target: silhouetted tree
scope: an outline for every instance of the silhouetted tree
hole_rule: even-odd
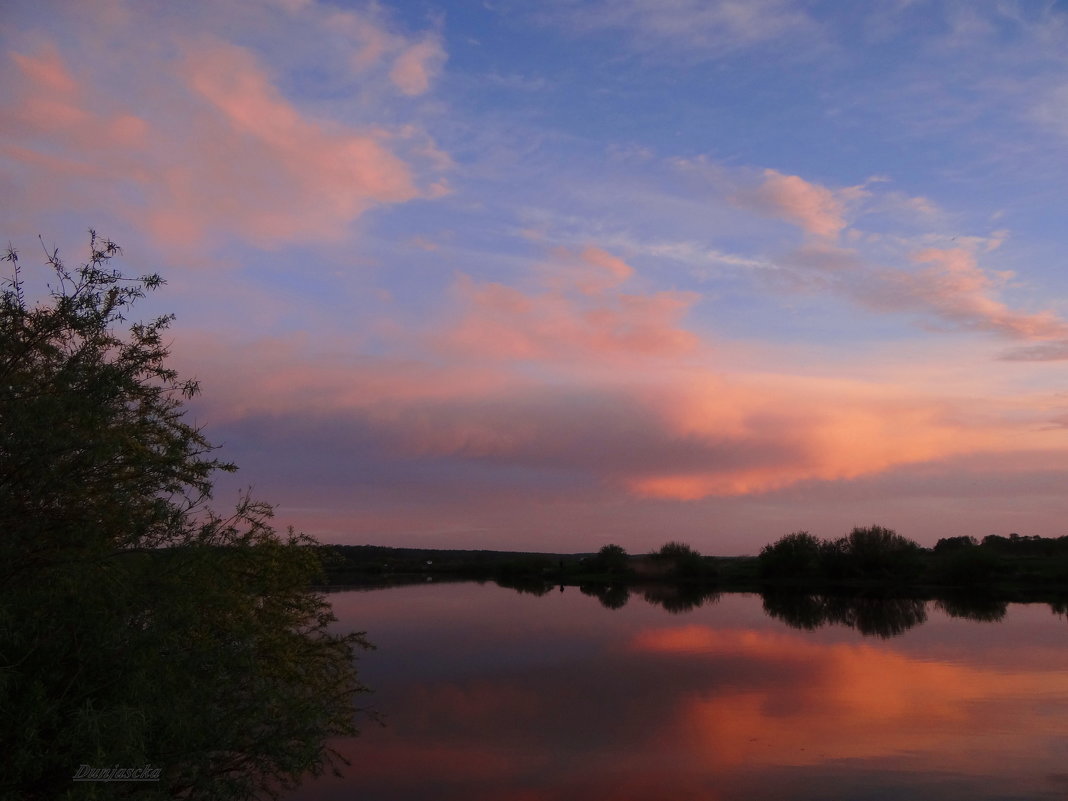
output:
[[[498,581],[506,583],[510,586],[514,586],[515,582],[537,583],[544,582],[549,575],[553,573],[553,562],[547,557],[540,555],[523,555],[502,562],[496,565],[495,572]]]
[[[120,248],[90,232],[90,259],[77,270],[68,270],[55,251],[48,255],[54,278],[48,299],[34,306],[27,301],[16,251],[6,253],[14,275],[0,295],[0,752],[0,796],[24,799],[111,798],[136,791],[137,797],[244,798],[276,792],[333,764],[326,737],[354,733],[354,694],[361,690],[353,666],[353,650],[365,644],[361,635],[334,635],[330,606],[309,588],[320,568],[310,537],[278,534],[270,525],[271,507],[244,497],[232,515],[221,517],[208,506],[214,471],[235,469],[212,456],[213,446],[184,416],[184,403],[199,390],[168,367],[164,335],[171,317],[125,325],[124,318],[135,301],[164,282],[155,274],[129,281],[108,265]],[[79,765],[137,768],[151,763],[162,771],[155,784],[71,784]]]
[[[626,572],[629,567],[629,555],[623,547],[615,544],[606,544],[598,552],[590,561],[589,567],[596,572],[616,574]]]
[[[959,550],[964,550],[976,547],[978,546],[978,542],[974,536],[956,536],[955,537],[943,538],[939,539],[934,547],[933,551],[937,554]]]
[[[918,544],[880,525],[864,528],[854,528],[849,535],[834,542],[825,549],[824,560],[833,566],[832,571],[865,578],[902,578],[909,575],[914,575],[920,570],[920,557],[922,550]]]
[[[759,566],[761,575],[767,578],[813,578],[823,573],[821,540],[805,531],[799,531],[782,537],[774,543],[764,546],[759,555]]]
[[[670,541],[662,546],[652,557],[671,564],[670,575],[677,578],[693,578],[710,577],[713,572],[699,552],[687,544],[676,541]]]
[[[1007,566],[1002,558],[993,550],[974,544],[967,544],[949,548],[937,549],[931,566],[932,578],[940,584],[967,587],[983,587],[988,585],[1006,572]]]

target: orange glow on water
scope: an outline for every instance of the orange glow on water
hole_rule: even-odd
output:
[[[636,650],[702,660],[742,659],[754,669],[775,668],[782,671],[782,680],[759,688],[714,687],[682,700],[674,722],[681,739],[702,762],[723,767],[756,764],[809,765],[832,759],[890,757],[919,752],[937,753],[939,765],[974,769],[976,754],[1005,745],[1004,734],[1017,714],[1015,697],[1068,698],[1068,676],[1059,670],[1005,671],[975,668],[960,664],[922,660],[888,648],[865,644],[823,644],[786,634],[689,626],[642,631],[631,642]],[[1055,716],[1039,720],[1026,732],[1016,731],[1014,747],[1026,750],[1029,742],[1068,734],[1068,720]]]

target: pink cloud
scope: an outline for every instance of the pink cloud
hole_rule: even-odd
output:
[[[964,247],[942,248],[925,247],[914,251],[905,258],[919,268],[902,267],[894,269],[870,264],[855,250],[817,241],[798,249],[791,256],[793,271],[785,271],[784,276],[795,281],[794,285],[812,289],[836,291],[874,310],[892,313],[913,313],[953,328],[992,333],[1008,339],[1047,343],[1014,351],[1016,358],[1042,358],[1042,353],[1052,358],[1066,349],[1063,343],[1068,336],[1068,322],[1050,311],[1028,312],[1013,309],[997,297],[998,290],[1012,274],[982,269],[972,249]],[[981,238],[974,245],[989,251],[989,241]]]
[[[599,275],[591,277],[580,285],[580,289],[587,294],[596,294],[607,289],[625,282],[634,275],[634,269],[624,261],[597,247],[588,246],[579,255],[580,262],[593,268]]]
[[[41,89],[59,96],[73,97],[78,90],[78,85],[68,70],[56,46],[50,42],[43,45],[35,55],[28,55],[16,52],[11,52],[11,57],[25,78]]]
[[[928,266],[918,273],[905,274],[899,279],[907,296],[918,306],[927,305],[938,317],[958,322],[965,327],[996,332],[1015,339],[1038,340],[1068,337],[1068,324],[1049,311],[1030,314],[1014,311],[991,296],[997,284],[994,277],[980,268],[974,255],[963,248],[942,249],[928,248],[913,254],[913,261]],[[1003,280],[1006,276],[996,276]]]
[[[110,145],[105,133],[107,120],[95,114],[85,107],[83,102],[85,86],[79,83],[72,75],[54,43],[46,41],[33,55],[11,51],[9,55],[22,79],[16,101],[3,128],[6,150],[13,153],[18,147],[13,140],[41,137],[52,143],[71,143],[84,142],[87,147],[102,149]],[[27,148],[27,150],[40,150],[53,155],[43,148]]]
[[[307,5],[292,9],[292,13],[299,16],[320,16],[322,29],[326,37],[340,37],[342,49],[347,52],[347,61],[353,75],[363,80],[377,68],[386,67],[389,81],[393,88],[408,96],[421,95],[428,91],[434,79],[439,75],[447,57],[440,35],[435,32],[426,32],[417,39],[399,32],[390,23],[381,6],[373,5],[362,10],[325,10],[325,6]]]
[[[432,79],[440,70],[446,58],[445,52],[437,38],[429,37],[407,47],[398,55],[390,72],[390,79],[406,95],[420,95],[428,90]]]
[[[53,42],[45,41],[29,52],[12,51],[7,54],[14,68],[0,73],[0,90],[7,90],[7,111],[0,125],[0,158],[7,173],[15,178],[11,206],[30,218],[36,213],[56,209],[115,207],[121,203],[114,193],[116,175],[128,185],[144,186],[153,175],[144,162],[152,128],[147,120],[126,110],[117,112],[103,103],[96,109],[89,100],[89,88],[82,74],[75,76]]]
[[[336,11],[328,15],[326,22],[327,27],[333,30],[342,32],[354,47],[348,57],[349,66],[355,74],[360,75],[378,64],[401,44],[397,37],[391,34],[380,25],[360,14],[350,11]],[[304,11],[303,7],[295,11]]]
[[[696,298],[672,293],[640,293],[641,277],[628,262],[594,245],[574,250],[558,249],[519,286],[460,277],[451,300],[455,308],[422,327],[392,336],[389,355],[367,356],[352,332],[331,338],[329,348],[305,337],[266,341],[214,358],[209,346],[195,345],[197,371],[211,391],[210,419],[257,443],[278,440],[278,451],[308,450],[318,471],[337,476],[366,473],[368,464],[388,465],[399,492],[408,469],[424,494],[435,492],[415,478],[426,464],[447,465],[449,480],[474,493],[492,473],[497,493],[506,492],[502,476],[517,476],[514,493],[537,493],[550,484],[558,495],[651,501],[687,501],[760,495],[811,482],[849,481],[910,465],[943,463],[954,456],[1059,450],[1061,444],[1038,424],[1033,401],[975,400],[983,382],[962,386],[938,373],[917,378],[923,367],[912,360],[904,373],[887,368],[861,381],[758,371],[754,368],[716,369],[717,346],[681,326],[682,316]],[[960,259],[952,263],[968,288],[986,286]]]
[[[121,94],[105,89],[111,67],[105,37],[84,36],[79,72],[72,70],[55,42],[46,41],[35,50],[8,53],[18,79],[4,81],[9,114],[0,128],[0,153],[12,168],[34,175],[21,187],[23,208],[103,208],[149,231],[165,246],[191,245],[222,236],[237,236],[264,248],[299,241],[336,241],[348,235],[354,222],[370,208],[448,192],[439,174],[453,165],[426,134],[411,122],[394,131],[371,125],[360,127],[310,115],[281,94],[277,81],[251,50],[191,30],[176,30],[162,46],[131,49]],[[368,65],[385,59],[385,52],[411,53],[404,76],[413,90],[422,64],[426,80],[444,57],[436,38],[429,36],[416,43],[363,19],[364,44],[349,48],[364,55]],[[326,24],[317,5],[288,11],[301,17],[292,24],[305,27]],[[136,14],[119,21],[129,39],[146,42]],[[384,72],[362,78],[392,86]]]
[[[813,236],[829,239],[835,239],[846,226],[844,196],[818,184],[809,182],[795,175],[785,175],[772,169],[765,169],[763,183],[755,189],[737,194],[735,200],[765,214],[794,224]]]
[[[555,252],[553,260],[541,267],[539,285],[527,290],[461,276],[456,287],[460,309],[458,318],[445,334],[445,341],[455,350],[466,355],[508,360],[537,360],[646,357],[684,354],[696,348],[697,337],[679,326],[681,319],[697,299],[695,293],[667,291],[631,294],[620,289],[635,271],[627,263],[596,247],[588,247],[576,254],[561,249]]]
[[[707,457],[687,465],[663,466],[644,472],[638,465],[624,482],[637,496],[681,500],[764,493],[804,481],[837,481],[878,473],[897,466],[938,460],[953,454],[1004,449],[1029,438],[1038,447],[1042,438],[1018,431],[1009,421],[986,420],[979,424],[959,415],[957,401],[919,396],[904,387],[891,384],[787,376],[705,375],[693,375],[688,382],[663,386],[653,398],[662,437],[704,451]]]
[[[197,144],[194,161],[170,164],[164,173],[162,195],[149,220],[153,230],[164,240],[176,241],[208,231],[215,220],[223,219],[253,241],[269,244],[295,240],[336,239],[345,233],[348,225],[372,205],[402,202],[419,196],[410,167],[386,148],[387,135],[377,132],[357,133],[305,117],[281,97],[251,52],[217,41],[191,49],[179,73],[191,90],[208,104],[197,117],[192,135]]]
[[[605,355],[593,349],[576,349],[538,362],[538,376],[530,376],[515,359],[473,359],[487,349],[462,351],[463,361],[428,362],[424,359],[345,358],[317,353],[310,341],[273,341],[235,352],[213,367],[209,347],[195,346],[199,376],[213,387],[209,408],[214,425],[253,425],[241,435],[261,443],[278,439],[292,459],[294,443],[314,454],[317,468],[344,477],[368,460],[383,465],[446,463],[454,479],[476,489],[485,470],[501,476],[504,468],[540,478],[514,486],[515,492],[539,492],[539,481],[567,476],[568,494],[608,493],[607,497],[683,501],[762,494],[805,482],[839,481],[874,475],[905,465],[939,462],[956,455],[1005,453],[1022,449],[1057,451],[1058,442],[1012,405],[922,394],[896,383],[718,372],[696,365],[680,371],[669,354],[632,372],[623,361],[607,372],[597,370]],[[494,302],[511,319],[522,319],[531,309],[528,297],[494,286]],[[508,340],[500,347],[512,356],[528,352]]]
[[[578,533],[595,530],[652,548],[664,527],[717,551],[747,552],[799,525],[834,537],[856,524],[878,520],[912,536],[928,536],[1022,530],[1034,519],[1056,535],[1056,495],[1042,496],[1043,486],[1063,483],[1064,432],[1043,424],[1064,410],[1034,397],[997,399],[983,379],[946,376],[944,353],[925,365],[910,358],[908,371],[864,364],[865,379],[848,380],[760,373],[757,366],[716,369],[711,341],[684,365],[670,353],[633,360],[575,348],[533,360],[513,360],[475,350],[434,347],[450,329],[446,322],[391,341],[389,353],[370,355],[359,332],[329,337],[290,336],[219,348],[216,340],[177,332],[178,367],[201,380],[206,395],[196,403],[195,417],[243,468],[235,486],[253,481],[263,496],[283,504],[283,520],[334,540],[358,542],[403,535],[427,544],[441,531],[451,546],[490,547],[506,535],[513,546],[583,549]],[[1011,500],[1040,493],[1024,523]],[[526,311],[525,292],[507,297],[521,317]],[[901,506],[900,497],[916,498],[920,513]]]

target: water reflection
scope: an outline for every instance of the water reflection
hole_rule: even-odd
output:
[[[885,598],[850,599],[811,595],[671,597],[626,587],[557,591],[536,597],[486,585],[450,585],[335,596],[335,610],[354,627],[368,628],[380,649],[361,661],[387,725],[338,746],[354,763],[347,779],[321,781],[302,790],[301,799],[506,799],[520,801],[784,798],[1043,799],[1064,797],[1063,744],[1068,736],[1068,631],[1045,605],[999,607],[956,599],[937,603]],[[695,606],[686,615],[665,615],[684,599]],[[997,617],[1001,623],[976,625],[970,621]]]
[[[719,599],[721,594],[714,589],[698,584],[668,584],[649,585],[642,590],[641,595],[648,603],[659,606],[668,612],[674,614],[689,612],[702,606],[707,603],[714,603]]]
[[[593,585],[580,585],[579,590],[585,595],[596,597],[605,608],[611,610],[617,610],[623,608],[630,599],[630,589],[625,585],[591,584]]]
[[[790,593],[764,593],[763,608],[767,614],[783,621],[796,628],[811,630],[830,624],[844,625],[855,629],[863,634],[885,638],[897,636],[917,625],[924,623],[927,619],[926,602],[920,599]]]
[[[772,590],[761,593],[764,612],[794,628],[811,631],[830,625],[846,626],[868,636],[887,638],[895,637],[927,621],[927,606],[931,605],[952,617],[982,622],[997,622],[1004,619],[1009,602],[995,596],[974,591],[952,593],[933,600],[870,594],[810,593],[793,590]],[[686,613],[718,601],[723,594],[715,587],[698,583],[661,583],[637,585],[589,583],[577,587],[582,594],[596,598],[604,608],[611,610],[623,609],[633,595],[672,614]],[[498,585],[521,593],[542,596],[553,591],[557,585],[541,581],[508,582],[498,580]],[[1063,601],[1049,601],[1053,613],[1064,614],[1068,606]]]
[[[970,593],[946,596],[936,601],[939,608],[951,617],[960,618],[984,622],[998,622],[1004,619],[1008,610],[1008,603],[995,597],[981,594]],[[1052,608],[1057,611],[1055,604]]]
[[[537,596],[543,596],[549,594],[554,589],[555,585],[540,579],[533,579],[525,577],[520,577],[513,579],[497,579],[497,584],[502,587],[521,593]]]

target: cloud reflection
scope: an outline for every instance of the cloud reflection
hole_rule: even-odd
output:
[[[664,611],[633,602],[611,613],[577,591],[536,598],[485,588],[459,586],[391,591],[410,599],[400,620],[393,611],[387,631],[407,633],[382,650],[399,667],[382,678],[380,707],[387,713],[387,726],[341,746],[354,765],[348,788],[378,799],[420,798],[431,785],[435,799],[597,799],[728,798],[735,799],[861,797],[875,787],[917,799],[1002,798],[1011,787],[1023,797],[1045,797],[1051,745],[1068,736],[1068,682],[1059,645],[1017,638],[1011,659],[992,661],[986,643],[992,624],[963,623],[932,610],[933,621],[953,643],[952,659],[913,639],[859,641],[853,632],[836,629],[815,634],[783,630],[774,620],[760,620],[755,597],[730,596],[693,612],[687,625],[663,625]],[[321,799],[346,797],[341,783],[320,783],[299,797]],[[1011,614],[998,628],[1008,638],[1027,632]],[[366,615],[377,608],[375,594],[360,593],[355,609]]]

